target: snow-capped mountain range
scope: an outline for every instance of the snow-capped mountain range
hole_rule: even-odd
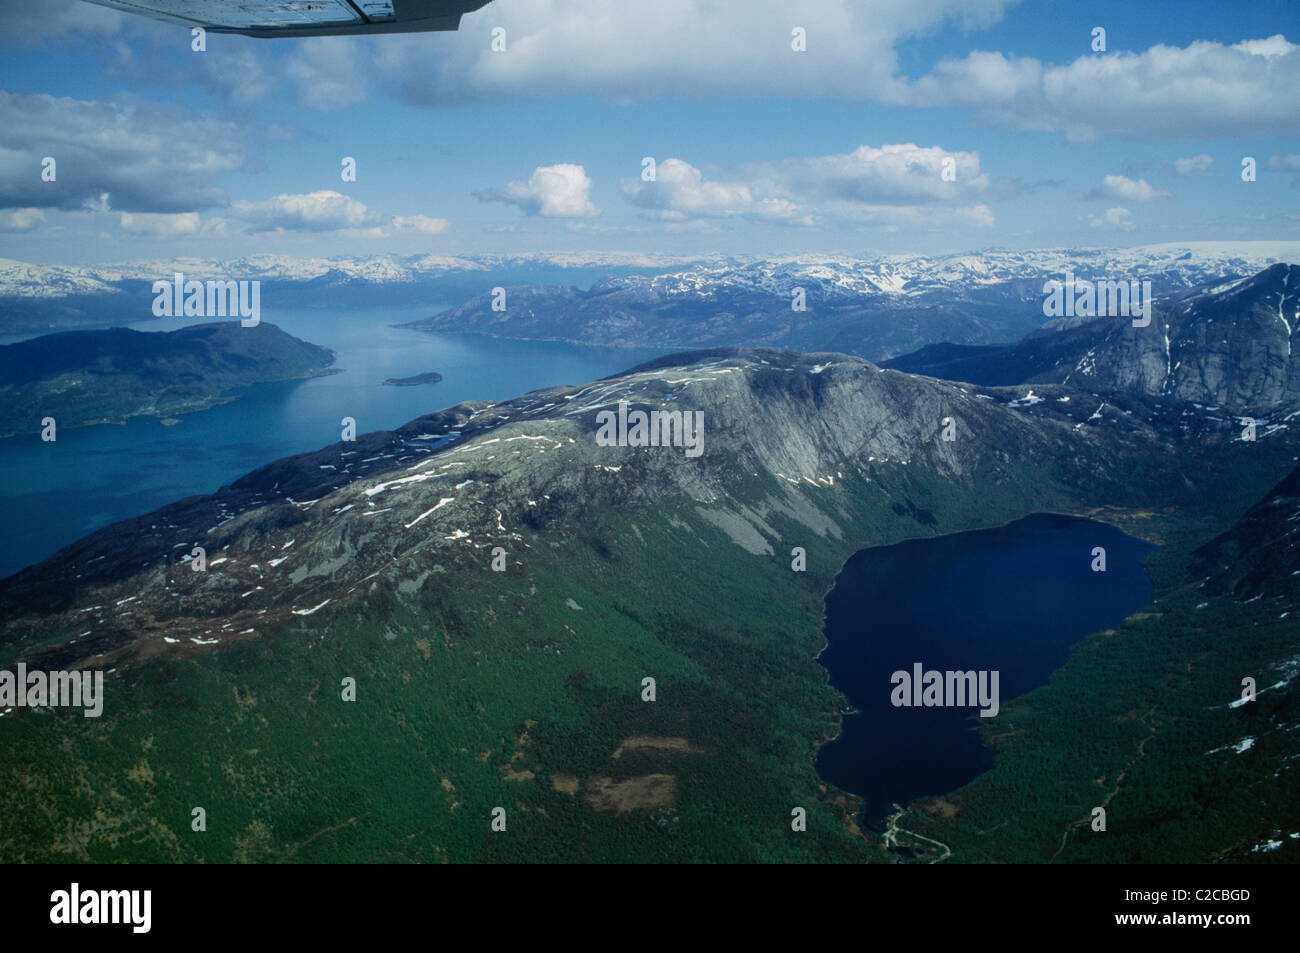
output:
[[[381,284],[415,284],[456,273],[484,273],[532,265],[564,269],[607,269],[618,281],[652,283],[655,293],[723,296],[737,292],[787,294],[795,284],[816,290],[829,299],[845,300],[863,296],[892,295],[913,296],[941,290],[969,289],[1063,275],[1068,269],[1081,277],[1104,275],[1118,279],[1160,279],[1157,294],[1202,285],[1209,280],[1251,275],[1274,263],[1300,260],[1300,242],[1215,242],[1149,245],[1125,249],[1086,249],[996,250],[939,256],[893,255],[865,258],[811,255],[758,258],[711,256],[691,257],[609,252],[457,257],[432,255],[319,258],[261,255],[229,260],[185,258],[84,265],[38,265],[0,258],[0,298],[44,298],[117,293],[124,282],[162,280],[179,271],[196,278],[229,278],[298,283],[328,280]],[[660,271],[658,275],[619,275],[629,271]]]
[[[816,290],[823,301],[846,302],[866,296],[894,295],[914,297],[935,292],[965,292],[1023,281],[1040,283],[1047,278],[1063,278],[1068,271],[1081,278],[1107,277],[1119,280],[1152,280],[1158,295],[1204,286],[1207,282],[1253,275],[1274,263],[1300,260],[1300,242],[1242,242],[1150,245],[1126,249],[1049,249],[1022,251],[1000,250],[942,256],[894,255],[868,259],[810,256],[755,260],[736,259],[705,263],[651,277],[633,276],[602,283],[608,287],[647,286],[659,295],[725,296],[742,291],[788,296],[794,285]],[[1034,296],[1041,296],[1041,288],[1033,289]]]
[[[532,255],[459,257],[438,255],[307,258],[267,254],[227,260],[193,258],[157,259],[87,265],[41,265],[0,258],[0,298],[53,298],[76,295],[117,293],[125,282],[167,280],[176,272],[201,280],[212,278],[308,283],[331,277],[337,280],[379,284],[414,284],[450,274],[480,272],[536,265],[565,268],[652,269],[678,267],[701,259],[649,256],[637,253],[561,253]]]

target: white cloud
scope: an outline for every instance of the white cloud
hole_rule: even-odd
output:
[[[1280,34],[1231,44],[1200,40],[1183,47],[1157,45],[1143,51],[1085,55],[1061,64],[984,50],[938,64],[917,80],[900,74],[898,45],[947,24],[983,26],[999,20],[1015,0],[808,0],[793,10],[787,0],[658,0],[650,4],[601,0],[495,0],[465,17],[458,33],[287,41],[279,47],[245,45],[209,54],[198,74],[242,103],[263,99],[283,81],[296,88],[300,103],[317,111],[354,107],[382,83],[397,88],[408,100],[424,104],[589,95],[625,102],[665,97],[828,98],[928,107],[968,107],[987,122],[1019,129],[1058,132],[1077,143],[1112,138],[1150,141],[1201,138],[1230,139],[1300,135],[1300,48]],[[50,31],[82,29],[78,21],[109,17],[98,29],[116,29],[122,18],[80,0],[41,0],[50,11]],[[20,38],[43,19],[21,10],[0,15]],[[807,52],[793,52],[789,32],[796,25],[807,29]],[[490,30],[505,28],[509,48],[492,53]],[[146,68],[158,71],[157,57],[150,57]]]
[[[1234,48],[1256,55],[1267,57],[1283,56],[1295,49],[1280,33],[1267,38],[1254,40],[1248,40],[1235,44]]]
[[[464,17],[458,34],[413,38],[394,38],[370,48],[376,70],[400,81],[408,98],[423,103],[502,98],[536,98],[590,93],[623,102],[679,95],[797,98],[822,95],[858,101],[885,94],[893,83],[897,65],[895,43],[949,21],[968,26],[992,23],[1013,0],[805,0],[794,7],[786,0],[657,0],[647,3],[600,0],[498,0]],[[793,52],[790,32],[799,25],[807,31],[807,52]],[[506,30],[507,51],[493,53],[489,33],[497,26]]]
[[[1213,157],[1208,154],[1203,153],[1190,157],[1177,159],[1165,166],[1163,170],[1164,174],[1182,177],[1209,176],[1216,171],[1216,165]]]
[[[988,177],[981,173],[978,153],[949,151],[938,147],[924,147],[908,144],[860,145],[853,153],[741,165],[741,171],[756,181],[763,192],[780,192],[806,204],[817,202],[841,202],[874,205],[909,205],[956,200],[987,191],[990,185]],[[951,170],[953,180],[947,181],[944,175],[946,162]]]
[[[144,213],[124,213],[120,215],[119,225],[122,230],[129,233],[161,237],[197,234],[200,230],[200,218],[198,212],[188,212],[172,214]]]
[[[704,180],[702,171],[680,159],[668,158],[657,164],[655,180],[630,179],[623,182],[623,193],[629,202],[666,220],[682,220],[687,218],[744,216],[772,220],[790,219],[798,212],[794,203],[782,198],[756,199],[749,186]]]
[[[478,193],[480,200],[503,202],[516,205],[526,214],[545,217],[566,218],[590,217],[600,213],[590,199],[592,183],[583,166],[569,163],[541,166],[535,169],[527,182],[513,181],[501,188]]]
[[[350,37],[318,37],[301,40],[285,62],[285,72],[298,86],[300,102],[307,107],[321,111],[349,108],[366,100],[370,91],[368,53],[365,45]]]
[[[275,89],[275,79],[250,46],[229,47],[222,46],[211,50],[198,57],[198,67],[206,84],[239,103],[250,103],[259,101]]]
[[[1118,175],[1106,175],[1088,191],[1085,198],[1114,201],[1148,202],[1171,197],[1171,193],[1165,190],[1156,189],[1144,179],[1133,179]]]
[[[280,194],[261,202],[237,201],[230,206],[231,215],[250,224],[254,230],[331,231],[346,229],[375,228],[384,224],[386,220],[382,214],[357,200],[333,190],[320,190],[302,194]]]
[[[1088,221],[1089,226],[1094,229],[1107,228],[1114,228],[1124,231],[1132,231],[1136,227],[1131,218],[1131,213],[1127,209],[1120,207],[1113,207],[1106,210],[1102,216],[1089,216]]]
[[[964,220],[968,223],[980,227],[993,227],[995,223],[995,218],[990,208],[986,205],[977,205],[967,208],[958,208],[953,210],[953,214],[960,220]]]
[[[421,215],[399,216],[388,215],[353,198],[332,190],[320,190],[301,194],[280,194],[260,202],[238,201],[230,206],[230,217],[246,222],[254,232],[277,231],[320,232],[358,231],[370,237],[384,237],[394,234],[416,234],[431,235],[445,233],[450,226],[446,220]]]
[[[446,219],[430,217],[418,214],[410,216],[394,216],[391,221],[391,227],[394,232],[434,235],[446,233],[450,227],[449,223]]]
[[[99,208],[130,212],[181,212],[224,205],[227,194],[216,184],[218,175],[245,167],[248,140],[256,131],[237,123],[195,118],[177,108],[127,97],[108,102],[86,101],[43,94],[16,94],[0,91],[0,129],[5,130],[0,152],[0,207],[34,207],[76,210]],[[55,159],[56,180],[45,182],[41,175],[44,157]]]
[[[1292,185],[1300,186],[1300,153],[1272,155],[1268,163],[1268,168],[1273,171],[1290,171],[1297,174],[1292,181]]]
[[[775,161],[748,162],[706,178],[701,170],[678,158],[658,162],[656,180],[628,179],[622,185],[627,201],[664,219],[744,217],[753,220],[800,225],[815,225],[824,215],[859,222],[902,224],[920,226],[948,220],[976,225],[992,224],[993,214],[986,204],[971,201],[991,190],[990,180],[979,169],[979,155],[911,144],[887,144],[877,147],[862,145],[851,153]],[[944,175],[947,162],[951,161],[951,182]]]
[[[305,46],[292,57],[290,73],[305,101],[319,108],[350,105],[362,99],[373,82],[395,83],[410,101],[426,104],[590,94],[625,103],[663,97],[829,98],[907,105],[921,108],[963,106],[976,110],[984,121],[1014,128],[1062,133],[1072,142],[1300,135],[1300,48],[1278,35],[1230,44],[1200,40],[1183,47],[1157,45],[1143,51],[1084,55],[1062,65],[985,50],[940,63],[918,80],[901,75],[897,45],[946,23],[980,26],[999,20],[1012,0],[806,0],[794,11],[786,0],[658,0],[654,3],[611,3],[606,0],[498,0],[464,17],[459,34],[379,38],[367,45]],[[797,25],[807,30],[807,52],[791,50],[791,29]],[[507,51],[492,53],[490,30],[506,30]]]
[[[16,209],[0,211],[0,232],[26,232],[33,231],[45,223],[45,217],[43,211],[37,208],[20,208]]]
[[[1071,142],[1090,143],[1107,137],[1137,140],[1269,137],[1300,135],[1300,101],[1294,92],[1300,85],[1300,48],[1280,35],[1231,45],[1199,40],[1184,47],[1154,46],[1144,52],[1082,56],[1067,65],[1053,66],[1032,58],[1010,57],[998,52],[975,52],[962,59],[941,62],[930,74],[898,91],[897,102],[915,106],[966,106],[976,109],[986,122],[1012,128],[1063,133]]]
[[[6,42],[26,46],[33,45],[48,39],[59,39],[78,34],[108,36],[117,33],[128,17],[122,12],[76,0],[21,0],[0,5],[0,35]]]

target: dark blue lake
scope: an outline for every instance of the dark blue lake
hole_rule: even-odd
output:
[[[430,306],[416,309],[263,310],[262,320],[305,340],[337,350],[340,373],[304,381],[257,386],[230,403],[184,416],[181,423],[167,428],[153,418],[137,418],[120,425],[59,429],[57,442],[42,443],[37,432],[0,440],[0,516],[5,545],[0,548],[0,578],[45,558],[94,530],[192,495],[210,493],[259,466],[288,455],[314,450],[340,440],[342,417],[355,417],[358,433],[394,428],[422,415],[467,400],[508,399],[542,387],[587,383],[666,353],[664,349],[615,349],[432,333],[392,326],[443,310]],[[440,383],[408,387],[383,386],[382,381],[431,371],[444,375]],[[159,333],[205,319],[142,322],[135,329]]]
[[[816,767],[823,780],[862,798],[861,822],[877,830],[893,804],[957,789],[992,766],[992,755],[976,731],[981,718],[978,707],[895,706],[893,672],[912,673],[917,662],[927,671],[997,671],[1000,705],[1041,685],[1067,661],[1072,645],[1088,634],[1111,627],[1152,601],[1153,587],[1139,561],[1157,547],[1105,525],[1082,519],[1040,513],[1003,527],[906,542],[860,551],[847,561],[826,601],[826,647],[819,658],[832,682],[858,710],[844,718],[841,736],[819,749]],[[1106,549],[1106,572],[1092,571],[1094,547]]]

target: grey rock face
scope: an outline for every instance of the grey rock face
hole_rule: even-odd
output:
[[[777,537],[768,524],[777,515],[833,537],[869,491],[880,506],[892,491],[870,488],[924,486],[928,492],[997,493],[1029,505],[1066,499],[1076,508],[1168,497],[1161,481],[1139,471],[1168,450],[1142,404],[1100,406],[1088,395],[1041,388],[1041,394],[986,390],[888,371],[847,355],[724,349],[671,356],[579,388],[549,388],[504,403],[458,405],[404,426],[267,465],[213,495],[194,497],[92,535],[41,564],[0,583],[0,643],[48,646],[48,634],[82,616],[94,634],[74,644],[49,647],[51,665],[167,640],[202,645],[334,609],[383,585],[405,593],[433,573],[486,565],[493,551],[564,539],[597,519],[638,510],[700,514],[750,554],[767,553]],[[600,445],[601,415],[621,411],[703,413],[703,444],[696,457],[683,446]],[[192,572],[187,562],[194,546],[206,550],[207,571]]]
[[[1111,395],[1122,393],[1176,399],[1240,415],[1286,414],[1300,407],[1300,370],[1294,351],[1293,331],[1300,322],[1300,265],[1277,264],[1252,277],[1154,309],[1148,326],[1135,328],[1132,317],[1109,317],[1051,322],[1018,344],[989,348],[931,347],[888,363],[890,368],[987,384],[1054,382]]]
[[[1149,280],[1161,300],[1174,301],[1193,290],[1254,273],[1273,259],[1171,252],[1167,247],[1120,251],[1089,250],[1025,253],[998,251],[935,258],[895,257],[866,261],[847,259],[739,262],[695,267],[656,275],[625,275],[606,278],[585,291],[572,287],[534,285],[508,288],[506,310],[494,310],[494,297],[484,293],[444,312],[407,326],[440,331],[469,331],[496,336],[619,346],[711,347],[716,346],[780,346],[806,351],[837,351],[880,361],[940,342],[974,345],[1016,340],[1042,325],[1042,288],[1046,279],[1062,280],[1067,273],[1091,281],[1124,274]],[[1087,322],[1064,318],[1054,324],[1058,331]],[[794,290],[801,289],[805,311],[792,307]]]
[[[1153,316],[1150,327],[1138,328],[1125,319],[1107,319],[1108,329],[1061,380],[1083,386],[1085,380],[1102,388],[1137,392],[1221,407],[1233,413],[1264,413],[1295,405],[1300,393],[1300,371],[1292,349],[1292,331],[1300,321],[1300,266],[1279,264],[1226,290],[1196,297]]]

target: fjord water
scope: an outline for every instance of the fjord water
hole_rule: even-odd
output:
[[[877,830],[893,805],[959,788],[992,766],[992,754],[975,730],[982,721],[977,707],[895,707],[891,702],[892,674],[921,663],[926,671],[998,671],[1000,704],[1042,685],[1067,661],[1072,645],[1085,636],[1115,625],[1152,600],[1153,586],[1139,561],[1156,548],[1107,525],[1076,518],[1039,513],[1003,527],[906,542],[860,551],[847,561],[826,601],[826,647],[818,659],[857,711],[844,717],[840,737],[820,748],[816,767],[822,779],[862,798],[861,822]],[[1094,547],[1106,550],[1106,572],[1092,571]]]
[[[31,434],[0,440],[0,510],[6,545],[0,549],[0,578],[31,565],[95,530],[192,495],[210,493],[258,467],[285,456],[315,450],[340,440],[342,417],[355,417],[358,433],[394,428],[422,415],[468,400],[505,400],[548,386],[583,383],[613,374],[666,352],[662,349],[614,349],[431,333],[392,326],[443,310],[438,306],[413,309],[264,311],[261,318],[302,339],[336,350],[339,373],[306,380],[256,386],[232,402],[183,416],[180,424],[168,427],[153,418],[136,418],[124,424],[59,430],[55,443],[41,442],[36,420]],[[383,386],[383,381],[427,372],[443,374],[441,383],[409,387]],[[170,319],[133,325],[139,331],[160,332],[203,321]]]

